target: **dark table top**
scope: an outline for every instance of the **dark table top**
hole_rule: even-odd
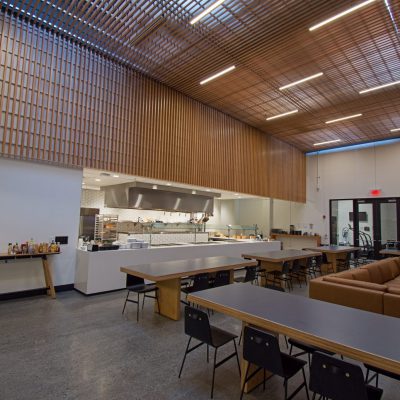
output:
[[[399,343],[400,319],[325,302],[287,293],[280,292],[249,284],[234,284],[202,291],[188,296],[188,300],[234,317],[251,324],[283,334],[293,338],[346,356],[400,374],[400,348]]]
[[[361,247],[345,246],[330,245],[328,246],[323,246],[313,247],[307,248],[310,250],[323,252],[328,253],[342,253],[353,252],[361,249],[359,248]]]
[[[162,262],[132,266],[120,268],[121,272],[140,277],[154,281],[160,281],[178,278],[190,275],[194,275],[205,272],[213,272],[226,269],[236,269],[248,266],[255,266],[258,264],[254,261],[243,260],[242,258],[237,258],[220,256],[218,257],[210,257]]]
[[[312,257],[317,256],[322,254],[320,252],[307,250],[308,251],[292,249],[288,249],[286,250],[282,250],[263,252],[258,253],[242,254],[242,257],[247,258],[255,259],[261,261],[277,262],[281,262]]]
[[[380,254],[388,255],[399,256],[400,256],[400,250],[394,249],[382,249],[384,250],[380,250]]]

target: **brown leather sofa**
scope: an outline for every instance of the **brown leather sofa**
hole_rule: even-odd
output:
[[[310,281],[309,290],[309,294],[310,298],[316,299],[346,306],[383,314],[395,317],[400,317],[400,257],[386,258],[358,268],[345,271],[316,278]]]

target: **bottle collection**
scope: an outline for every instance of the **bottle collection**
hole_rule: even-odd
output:
[[[51,253],[55,253],[60,252],[60,243],[56,243],[52,239],[50,243],[42,242],[44,243],[35,243],[33,239],[21,244],[17,242],[15,244],[9,243],[8,246],[8,255],[23,254],[30,254]]]

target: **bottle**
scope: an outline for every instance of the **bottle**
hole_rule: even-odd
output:
[[[33,238],[31,238],[28,244],[28,254],[34,254],[34,243]]]
[[[13,247],[12,243],[8,243],[8,253],[9,255],[13,254]]]
[[[43,243],[40,243],[38,248],[38,252],[41,253],[45,252],[44,251],[43,247]]]
[[[57,246],[54,240],[52,240],[50,246],[50,252],[56,252],[57,250]]]
[[[19,254],[20,252],[20,248],[18,244],[18,242],[16,242],[14,246],[14,254]]]
[[[56,247],[56,252],[60,252],[60,242],[57,242]]]

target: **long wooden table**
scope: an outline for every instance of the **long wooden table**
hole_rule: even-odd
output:
[[[51,270],[50,266],[48,262],[48,256],[50,255],[61,254],[58,252],[50,252],[46,253],[26,254],[16,254],[0,253],[0,261],[8,262],[9,261],[14,261],[24,259],[30,260],[40,258],[42,259],[42,264],[45,281],[47,295],[54,299],[56,298],[55,290],[53,282]]]
[[[383,249],[382,251],[381,249],[379,253],[386,256],[399,257],[400,255],[400,250],[394,249]]]
[[[332,265],[335,273],[337,270],[337,260],[341,260],[345,258],[349,252],[350,253],[360,250],[360,247],[343,246],[331,245],[327,246],[321,246],[309,248],[307,249],[313,251],[318,251],[322,253],[326,253],[327,259]]]
[[[224,314],[237,318],[247,324],[288,336],[294,339],[322,348],[400,375],[400,350],[398,334],[400,330],[400,319],[303,297],[280,292],[248,284],[237,284],[215,288],[188,295],[189,301]]]
[[[145,264],[120,268],[121,272],[156,282],[158,289],[158,293],[160,309],[160,314],[175,320],[179,320],[181,316],[180,297],[181,299],[181,278],[208,272],[211,273],[221,270],[230,270],[231,274],[231,282],[233,282],[233,271],[248,266],[256,266],[257,262],[245,260],[240,258],[224,257],[207,257],[201,258]]]

